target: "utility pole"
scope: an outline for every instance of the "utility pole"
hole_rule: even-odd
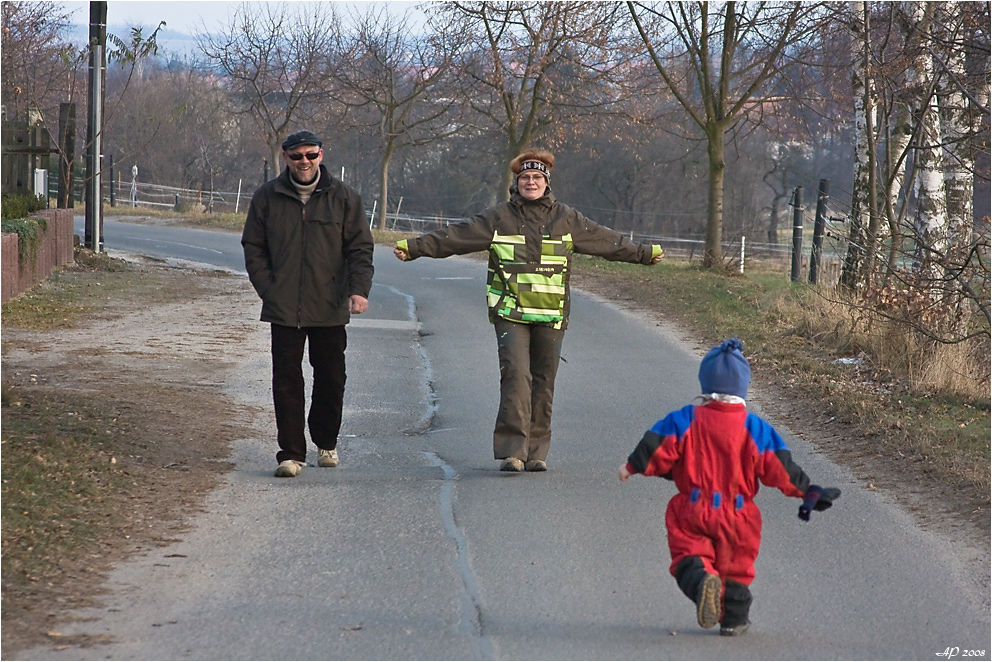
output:
[[[90,47],[89,72],[89,104],[87,134],[87,183],[85,209],[85,246],[96,252],[100,252],[103,244],[102,182],[102,133],[104,96],[103,89],[106,56],[105,52],[107,37],[106,27],[107,17],[107,2],[92,0],[90,4],[90,24],[89,39]]]

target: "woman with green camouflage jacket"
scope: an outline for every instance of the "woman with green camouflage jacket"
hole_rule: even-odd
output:
[[[493,436],[494,453],[502,471],[546,471],[551,438],[551,422],[554,385],[569,312],[569,279],[572,254],[581,253],[629,263],[657,264],[664,254],[660,245],[634,244],[615,231],[592,222],[576,210],[557,201],[549,186],[555,160],[551,152],[529,149],[510,162],[514,180],[509,201],[487,209],[468,221],[397,243],[393,253],[403,262],[421,257],[438,258],[489,250],[487,297],[490,319],[496,330],[500,373],[500,403]]]

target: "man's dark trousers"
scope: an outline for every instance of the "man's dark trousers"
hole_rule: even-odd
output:
[[[271,352],[273,372],[273,393],[279,448],[277,462],[288,460],[305,462],[307,449],[304,431],[308,425],[311,439],[319,449],[335,449],[341,425],[346,376],[345,357],[347,338],[345,326],[293,328],[272,323],[271,328]],[[305,386],[302,365],[304,346],[308,346],[309,362],[313,369],[313,385],[309,415],[305,413]]]

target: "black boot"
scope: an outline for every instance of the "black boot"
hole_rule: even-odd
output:
[[[746,633],[750,624],[749,617],[749,611],[752,600],[752,596],[748,586],[731,580],[727,580],[724,589],[724,612],[722,617],[720,635],[725,636],[739,636]]]
[[[674,577],[679,587],[686,596],[695,603],[696,601],[700,586],[707,574],[702,560],[699,556],[692,556],[682,559],[677,565],[674,572]]]
[[[688,597],[697,605],[697,621],[702,628],[711,628],[720,621],[722,582],[718,576],[707,573],[703,563],[699,557],[694,556],[683,559],[676,565],[674,576],[681,590]]]

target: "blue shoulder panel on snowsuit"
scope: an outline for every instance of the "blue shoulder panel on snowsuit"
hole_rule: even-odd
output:
[[[694,419],[695,405],[688,405],[680,409],[670,413],[663,419],[657,422],[650,430],[662,438],[668,436],[673,436],[677,439],[681,439],[690,426]]]

